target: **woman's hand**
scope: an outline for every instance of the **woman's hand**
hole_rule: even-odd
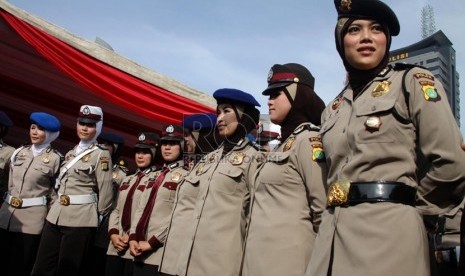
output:
[[[127,249],[128,247],[127,238],[125,241],[123,237],[117,234],[112,234],[110,237],[112,244],[117,251],[120,252],[121,252]]]

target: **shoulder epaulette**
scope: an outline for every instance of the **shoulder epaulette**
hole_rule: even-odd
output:
[[[309,123],[302,125],[294,130],[293,133],[295,135],[305,130],[314,131],[319,131],[320,129],[319,127],[314,125],[310,123]]]
[[[402,63],[395,63],[394,68],[395,71],[401,71],[409,69],[416,67],[424,69],[426,69],[425,67],[418,65],[414,64]]]
[[[108,148],[103,145],[99,144],[96,144],[96,146],[100,149],[108,151]]]

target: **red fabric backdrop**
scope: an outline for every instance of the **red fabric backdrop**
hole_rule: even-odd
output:
[[[74,80],[93,93],[113,103],[139,114],[163,123],[169,123],[180,124],[184,114],[215,112],[212,108],[203,105],[146,82],[100,61],[76,49],[47,33],[0,9],[0,14],[11,26],[14,30],[48,60]]]

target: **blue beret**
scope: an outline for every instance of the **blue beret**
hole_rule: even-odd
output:
[[[183,127],[192,131],[198,131],[205,128],[213,128],[216,124],[217,117],[216,114],[210,113],[204,113],[200,114],[193,114],[188,116],[183,119],[182,123]]]
[[[13,123],[9,117],[5,112],[1,111],[0,112],[0,124],[6,127],[10,127],[13,126]]]
[[[213,94],[213,96],[217,101],[218,102],[232,102],[238,104],[253,106],[257,106],[259,107],[261,106],[252,95],[237,89],[227,88],[222,88],[224,89],[220,89],[216,90]]]
[[[390,7],[381,1],[377,0],[333,0],[338,13],[338,19],[344,18],[365,19],[372,19],[378,22],[383,25],[387,26],[391,35],[394,36],[398,35],[400,31],[400,25],[396,15]]]
[[[41,112],[32,112],[30,116],[30,120],[34,123],[41,127],[43,129],[52,132],[56,132],[60,130],[61,126],[60,121],[54,116],[47,113]]]
[[[106,141],[110,143],[120,144],[124,144],[124,138],[121,136],[115,133],[106,132],[102,132],[99,136],[98,138],[101,140]]]

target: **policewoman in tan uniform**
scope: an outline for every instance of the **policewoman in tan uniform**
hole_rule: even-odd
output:
[[[267,155],[265,164],[259,168],[255,177],[254,193],[252,199],[250,220],[245,247],[242,276],[270,276],[275,275],[300,276],[304,274],[311,256],[314,242],[320,222],[321,213],[326,209],[326,168],[322,144],[318,133],[321,114],[325,106],[324,102],[320,99],[314,91],[314,79],[309,70],[300,64],[292,63],[282,65],[278,63],[272,67],[268,76],[268,86],[262,94],[269,96],[268,105],[271,122],[281,126],[281,143],[271,152]]]
[[[80,109],[77,125],[77,134],[80,139],[79,144],[67,153],[56,182],[58,190],[58,198],[51,207],[47,216],[34,268],[33,275],[78,275],[82,273],[84,257],[101,219],[110,211],[113,197],[112,185],[111,158],[108,150],[99,146],[96,141],[103,125],[103,113],[100,107],[83,105]]]
[[[128,173],[128,169],[125,165],[125,160],[119,160],[124,144],[124,138],[120,135],[116,133],[102,131],[97,140],[101,146],[105,147],[110,153],[112,164],[112,177],[113,197],[112,210],[116,207],[116,203],[119,189],[121,183]],[[110,239],[108,235],[108,229],[110,212],[102,218],[102,221],[98,228],[92,245],[89,250],[88,257],[89,262],[85,265],[89,268],[88,274],[99,275],[105,275],[106,259]]]
[[[3,139],[6,135],[8,131],[9,127],[13,126],[13,122],[5,112],[0,111],[0,194],[3,195],[7,191],[8,187],[8,182],[9,166],[11,157],[15,149],[11,146],[10,146],[3,142]],[[3,201],[3,197],[0,197],[0,206]]]
[[[252,177],[263,155],[257,156],[258,152],[246,136],[258,124],[259,112],[254,106],[261,106],[250,94],[236,89],[223,88],[214,92],[213,96],[217,101],[217,126],[220,136],[224,138],[222,145],[216,150],[205,156],[193,169],[196,173],[185,180],[190,185],[199,186],[198,200],[196,202],[191,223],[186,234],[186,239],[178,263],[178,275],[199,276],[221,275],[226,276],[238,276],[240,270],[248,209],[252,184]]]
[[[451,112],[445,92],[440,82],[426,69],[407,65],[387,66],[391,37],[399,34],[400,28],[396,15],[386,4],[377,0],[336,0],[335,5],[338,12],[338,21],[335,32],[336,46],[348,73],[348,83],[339,96],[328,105],[323,114],[321,133],[328,169],[328,209],[324,212],[307,276],[330,275],[430,275],[427,233],[421,216],[432,216],[447,212],[462,202],[465,185],[465,155],[461,148],[462,138]]]
[[[134,276],[159,275],[158,270],[168,230],[170,216],[173,207],[177,186],[184,178],[187,172],[183,162],[184,134],[183,127],[176,125],[168,125],[163,128],[161,140],[161,155],[164,163],[162,169],[151,175],[150,176],[146,191],[142,194],[131,225],[129,240],[129,244],[131,253],[134,257]]]
[[[31,144],[18,148],[14,153],[11,159],[10,174],[8,190],[4,197],[5,201],[0,210],[0,242],[2,246],[0,257],[0,266],[2,270],[2,275],[30,275],[35,259],[47,211],[51,200],[56,198],[53,188],[55,175],[58,173],[63,156],[51,147],[51,143],[59,136],[61,125],[58,119],[52,115],[42,112],[35,112],[30,115],[31,124],[29,133]]]
[[[138,141],[134,147],[134,151],[135,155],[134,159],[137,169],[135,173],[125,178],[120,186],[116,206],[110,216],[108,231],[111,241],[108,247],[106,266],[106,275],[111,276],[129,276],[133,275],[133,257],[130,253],[129,246],[129,234],[131,223],[135,216],[135,212],[139,203],[139,199],[146,187],[151,176],[157,169],[154,164],[160,138],[158,134],[150,132],[141,132],[138,137]]]
[[[162,259],[159,266],[160,275],[177,275],[177,263],[182,246],[185,242],[187,231],[192,223],[192,218],[197,197],[199,190],[199,186],[188,181],[184,181],[180,182],[176,191],[175,201],[169,224],[169,229],[163,249]],[[194,164],[198,163],[204,155],[214,150],[218,147],[217,142],[217,138],[215,134],[216,114],[195,114],[187,117],[183,120],[183,128],[188,129],[194,143],[194,149],[195,155],[190,155],[188,160]],[[196,174],[196,170],[193,168],[185,178],[192,179]]]

